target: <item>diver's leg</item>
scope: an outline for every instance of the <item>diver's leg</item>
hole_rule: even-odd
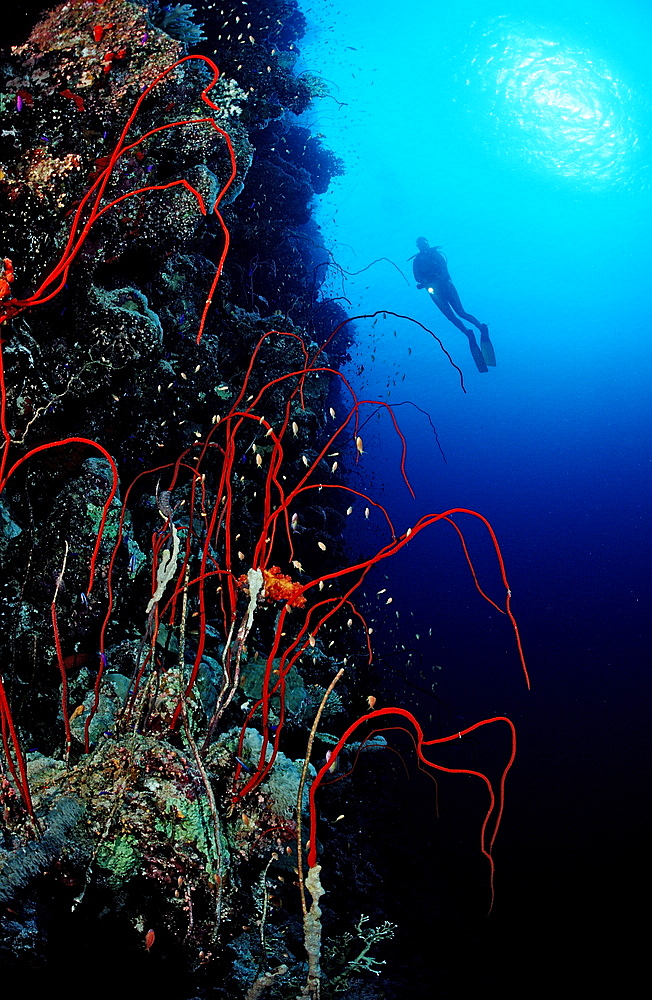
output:
[[[446,318],[462,332],[466,335],[473,332],[467,329],[459,318],[453,312],[446,298],[442,295],[437,293],[437,291],[434,291],[429,293],[431,298]]]
[[[448,282],[446,288],[446,295],[452,307],[461,317],[474,324],[481,334],[480,350],[486,364],[492,367],[496,365],[495,353],[489,337],[488,326],[479,322],[475,317],[464,310],[457,292],[452,282]]]
[[[467,337],[472,356],[477,367],[480,372],[487,372],[488,368],[480,348],[477,343],[473,329],[466,328],[459,318],[454,314],[447,300],[434,291],[430,293],[430,297],[447,319],[461,331]]]
[[[465,311],[463,307],[457,291],[452,282],[447,282],[445,291],[447,300],[458,315],[467,321],[471,323],[482,333],[487,330],[486,326],[482,324],[471,314]]]

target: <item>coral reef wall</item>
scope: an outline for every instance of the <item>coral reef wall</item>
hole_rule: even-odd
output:
[[[319,442],[341,388],[329,373],[347,353],[346,329],[320,354],[317,378],[287,381],[345,318],[339,307],[318,297],[329,257],[312,216],[313,203],[342,165],[300,121],[321,85],[293,72],[304,22],[294,2],[170,5],[112,0],[84,0],[46,8],[27,39],[5,49],[0,66],[0,221],[4,461],[0,513],[2,675],[17,741],[2,729],[9,769],[2,779],[3,828],[0,849],[0,960],[10,969],[52,970],[72,961],[89,973],[84,956],[100,938],[102,955],[119,948],[125,964],[219,978],[221,996],[294,995],[306,979],[297,875],[297,799],[308,730],[348,642],[306,638],[307,653],[274,696],[264,694],[278,668],[278,601],[302,607],[301,585],[341,565],[345,499],[311,493],[298,498],[273,544],[267,539],[264,461],[282,457],[282,481],[299,481],[319,458]],[[201,600],[192,594],[194,545],[214,502],[216,542],[205,542],[202,559],[228,562],[228,596]],[[202,467],[192,450],[243,397],[266,396],[253,433],[205,446]],[[283,750],[242,721],[263,696],[271,732],[285,724]],[[257,771],[264,777],[244,808],[233,811],[233,779]],[[247,573],[255,546],[270,544],[258,593]],[[343,684],[325,707],[324,723],[340,714],[350,688]],[[335,461],[320,470],[323,483],[338,483]],[[184,544],[186,577],[171,575]],[[189,50],[213,60],[221,72],[216,83],[208,60],[187,58]],[[220,477],[229,499],[226,516],[215,485]],[[225,609],[245,623],[235,639]],[[285,420],[282,449],[268,436]],[[165,618],[161,596],[174,580]]]

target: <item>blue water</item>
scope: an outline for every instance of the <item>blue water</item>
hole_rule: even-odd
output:
[[[424,514],[458,506],[480,510],[491,522],[500,538],[533,684],[526,690],[508,623],[477,595],[452,528],[436,525],[370,581],[367,603],[383,663],[391,673],[384,695],[414,710],[436,736],[491,715],[507,713],[518,726],[520,752],[508,782],[506,814],[496,847],[496,920],[503,929],[503,953],[492,936],[486,955],[527,954],[538,975],[571,960],[573,982],[604,972],[607,955],[621,977],[633,963],[612,948],[612,936],[629,925],[647,860],[650,831],[651,502],[650,365],[651,297],[652,9],[648,2],[524,2],[473,0],[447,5],[415,0],[411,4],[350,2],[307,6],[312,31],[302,50],[305,67],[323,74],[333,95],[318,102],[310,119],[347,165],[320,205],[320,218],[337,263],[351,273],[386,258],[354,278],[332,270],[330,294],[345,297],[351,314],[388,310],[410,315],[436,333],[463,371],[466,391],[433,338],[412,324],[392,318],[359,322],[349,374],[360,397],[412,402],[431,414],[446,462],[426,418],[408,405],[395,410],[408,441],[408,473],[417,497],[412,500],[399,475],[397,447],[387,419],[376,418],[366,426],[358,482],[389,507],[402,531]],[[464,338],[414,286],[410,261],[419,234],[442,247],[465,308],[490,326],[498,367],[478,374]],[[455,876],[428,887],[441,896],[414,902],[425,943],[441,932],[441,909],[461,910],[463,859]],[[495,598],[501,590],[486,536],[470,525],[469,538],[482,581]],[[380,526],[355,511],[352,542],[368,553],[385,539]],[[461,805],[447,784],[439,793],[445,824]],[[498,736],[476,751],[497,759],[504,748]],[[419,804],[424,827],[432,822],[432,802]],[[400,850],[416,835],[408,828]]]

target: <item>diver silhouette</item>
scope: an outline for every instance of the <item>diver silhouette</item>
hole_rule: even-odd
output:
[[[481,323],[472,315],[464,310],[457,291],[449,275],[446,259],[438,247],[430,247],[428,240],[424,237],[420,237],[415,241],[419,250],[413,260],[413,273],[419,289],[426,287],[433,301],[448,320],[467,336],[472,356],[479,372],[488,372],[488,366],[496,366],[495,353],[489,337],[487,325]],[[479,347],[474,332],[465,326],[462,319],[471,323],[479,330],[481,338]]]

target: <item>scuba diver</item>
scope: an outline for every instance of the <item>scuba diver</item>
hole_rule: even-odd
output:
[[[419,289],[426,287],[433,301],[448,320],[467,336],[472,356],[480,372],[488,372],[488,366],[496,366],[495,353],[489,337],[487,324],[482,324],[472,315],[465,311],[448,272],[446,259],[438,247],[430,247],[428,240],[424,237],[419,237],[416,241],[419,251],[413,259],[413,273]],[[458,316],[471,323],[480,331],[481,341],[479,347],[473,330],[466,327]]]

